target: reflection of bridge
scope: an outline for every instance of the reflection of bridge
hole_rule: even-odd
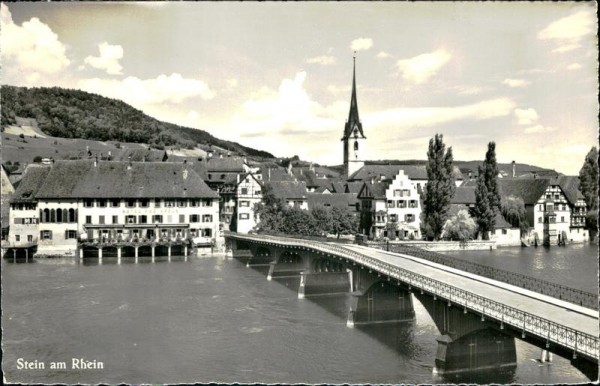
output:
[[[351,291],[353,301],[348,316],[348,325],[409,320],[415,319],[411,293],[421,302],[431,316],[439,331],[436,367],[439,372],[451,372],[516,365],[514,336],[542,348],[544,357],[549,358],[554,353],[570,359],[572,364],[594,381],[598,375],[599,340],[598,311],[501,282],[405,254],[393,253],[355,245],[259,235],[250,235],[225,232],[227,248],[235,254],[241,250],[250,250],[249,264],[269,264],[268,278],[295,275],[301,275],[298,297]]]

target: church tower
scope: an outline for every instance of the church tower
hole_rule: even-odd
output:
[[[363,166],[365,161],[366,151],[366,138],[364,135],[362,125],[359,119],[356,91],[355,60],[354,56],[353,71],[353,78],[351,100],[349,114],[348,118],[345,124],[344,134],[342,139],[344,148],[344,169],[345,177],[347,178]]]

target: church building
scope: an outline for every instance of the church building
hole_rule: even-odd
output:
[[[357,102],[355,66],[355,58],[354,56],[353,73],[353,79],[351,99],[349,114],[348,118],[346,122],[342,140],[344,149],[344,177],[347,178],[363,166],[366,158],[366,138],[363,132],[362,123],[360,122]]]

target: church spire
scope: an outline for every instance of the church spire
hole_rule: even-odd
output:
[[[353,131],[357,127],[361,137],[365,139],[364,134],[362,129],[362,125],[359,118],[358,106],[357,102],[356,81],[356,50],[353,57],[353,69],[352,92],[351,97],[350,108],[348,118],[345,129],[344,137],[349,137],[354,135]]]

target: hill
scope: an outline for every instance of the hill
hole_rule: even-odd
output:
[[[237,154],[267,158],[273,158],[273,154],[244,146],[235,142],[218,139],[205,131],[163,122],[151,117],[121,101],[82,91],[55,87],[49,88],[28,88],[2,85],[1,90],[2,106],[0,123],[3,130],[8,127],[17,123],[17,117],[35,118],[42,135],[66,138],[75,138],[102,141],[114,141],[147,144],[158,149],[163,149],[167,146],[174,146],[192,149],[198,144],[215,146]]]

